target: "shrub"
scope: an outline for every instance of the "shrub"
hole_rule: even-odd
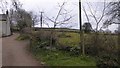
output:
[[[100,54],[107,53],[112,54],[116,54],[118,50],[118,40],[117,42],[118,38],[117,40],[118,37],[115,35],[111,35],[107,34],[109,35],[99,34],[95,35],[97,34],[85,34],[84,38],[85,52],[90,55],[96,56]]]
[[[110,55],[106,54],[99,56],[97,62],[97,67],[100,68],[118,68],[119,64],[116,62],[118,59]]]
[[[85,50],[85,54],[94,56],[98,54],[98,50],[96,46],[97,46],[95,43],[95,36],[96,35],[92,34],[88,33],[90,34],[84,34],[84,42]]]
[[[58,45],[56,48],[59,50],[66,51],[64,52],[69,52],[70,54],[70,55],[74,56],[72,55],[76,56],[80,55],[80,47],[78,46],[66,46]]]
[[[33,47],[34,45],[35,49],[43,48],[44,49],[48,49],[55,50],[54,46],[55,47],[54,45],[58,45],[56,44],[57,36],[56,35],[52,36],[54,35],[51,35],[51,31],[47,31],[39,30],[41,31],[36,31],[32,32],[31,38],[33,43],[32,44]],[[50,47],[51,43],[51,40],[53,45],[51,46]],[[54,43],[53,44],[53,42],[54,42]]]
[[[71,55],[76,55],[74,56],[80,55],[81,50],[80,52],[81,48],[78,46],[74,47],[73,47],[70,49]]]
[[[15,39],[18,40],[25,40],[31,38],[26,34],[21,34]]]
[[[49,40],[51,36],[50,32],[48,31],[33,31],[31,36],[32,38],[33,39],[38,41],[43,40]]]

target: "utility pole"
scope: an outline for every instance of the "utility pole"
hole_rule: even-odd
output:
[[[41,13],[40,18],[40,26],[42,29],[43,19],[43,13],[45,12],[39,12]]]
[[[85,49],[84,44],[84,40],[82,28],[82,18],[81,14],[82,16],[81,11],[81,0],[79,0],[79,23],[80,27],[79,25],[80,33],[80,46],[82,51],[82,55],[85,55]]]
[[[79,23],[80,27],[79,25],[80,29],[80,33],[82,29],[82,21],[81,17],[82,19],[81,14],[81,0],[79,0]]]

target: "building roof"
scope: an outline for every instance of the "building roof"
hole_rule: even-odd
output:
[[[5,14],[0,14],[0,21],[6,21],[7,19],[7,15]]]

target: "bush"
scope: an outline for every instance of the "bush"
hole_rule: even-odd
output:
[[[74,47],[73,47],[70,49],[71,55],[76,55],[74,56],[80,55],[81,50],[80,52],[81,48],[78,46]]]
[[[29,36],[26,34],[21,34],[15,39],[18,40],[24,40],[29,39]]]
[[[59,50],[65,51],[70,53],[70,55],[71,55],[74,56],[72,55],[76,56],[80,55],[80,47],[78,46],[66,46],[58,45],[56,48]]]
[[[57,45],[56,42],[57,38],[55,34],[54,37],[51,33],[51,31],[47,31],[39,30],[41,31],[36,31],[32,32],[31,38],[32,40],[32,46],[34,46],[36,50],[37,47],[37,49],[41,48],[46,49],[50,49],[54,50],[55,48],[54,49],[55,46],[54,45]],[[50,44],[51,46],[51,40],[53,45],[51,47]]]
[[[111,54],[117,54],[118,48],[118,42],[117,39],[118,41],[117,37],[118,39],[117,35],[113,35],[107,34],[109,35],[99,34],[95,35],[97,34],[86,34],[85,33],[84,38],[85,52],[90,55],[95,56],[99,55],[100,54],[106,53]]]
[[[47,40],[48,39],[49,40],[51,36],[50,32],[48,31],[33,31],[31,35],[32,39],[40,41],[41,40]]]
[[[117,62],[118,58],[116,58],[110,55],[106,54],[99,56],[97,62],[97,67],[100,68],[118,68],[119,64]]]

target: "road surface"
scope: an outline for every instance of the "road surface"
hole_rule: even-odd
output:
[[[17,36],[18,38],[19,34],[15,34],[17,33],[13,34],[12,36],[2,38],[2,66],[41,66],[41,64],[35,59],[33,57],[31,54],[31,53],[28,52],[26,48],[28,45],[28,41],[19,41],[15,40]]]

